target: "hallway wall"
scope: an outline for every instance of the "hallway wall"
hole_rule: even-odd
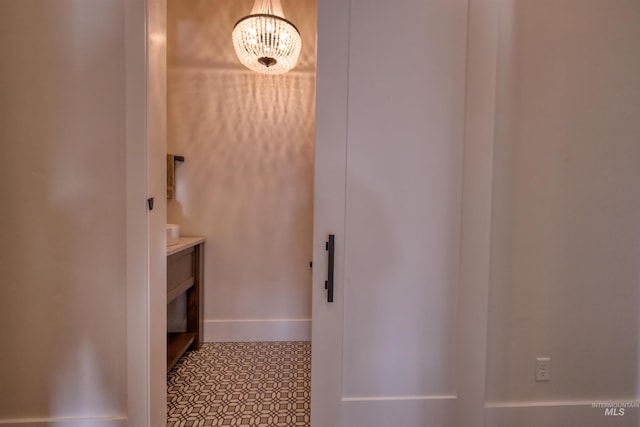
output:
[[[632,1],[502,0],[498,74],[489,319],[487,387],[490,426],[602,426],[613,420],[604,416],[604,409],[591,408],[591,402],[638,398],[640,251],[640,90],[640,3]],[[534,382],[534,363],[537,356],[551,356],[551,382]],[[615,420],[615,426],[638,425],[638,408]]]
[[[309,265],[311,255],[315,110],[315,62],[316,4],[314,0],[283,2],[285,14],[300,30],[303,41],[303,51],[297,67],[290,73],[278,76],[259,75],[244,68],[235,56],[231,39],[231,31],[235,22],[251,10],[252,0],[168,1],[168,152],[185,156],[186,162],[177,166],[177,186],[175,199],[168,202],[168,221],[180,224],[182,235],[198,235],[206,237],[205,264],[205,341],[300,339],[309,339],[311,275]]]
[[[0,173],[2,208],[0,212],[0,290],[0,424],[39,426],[51,425],[116,427],[126,425],[127,397],[126,331],[125,140],[125,5],[123,0],[2,0],[0,6],[0,144],[4,161]]]

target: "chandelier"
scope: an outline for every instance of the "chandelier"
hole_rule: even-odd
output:
[[[251,13],[238,21],[233,28],[232,37],[235,51],[242,64],[253,71],[265,74],[282,74],[295,67],[301,48],[301,41],[299,33],[294,24],[285,19],[280,0],[255,0]]]

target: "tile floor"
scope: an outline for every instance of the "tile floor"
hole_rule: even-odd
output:
[[[198,352],[187,353],[168,374],[168,398],[167,427],[225,426],[246,427],[301,427],[310,425],[310,374],[311,346],[309,342],[235,342],[231,343],[205,343]]]

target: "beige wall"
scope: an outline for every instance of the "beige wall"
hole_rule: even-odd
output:
[[[636,398],[638,390],[638,338],[640,234],[640,84],[640,3],[634,1],[502,0],[498,74],[488,351],[487,399],[495,408],[491,412],[492,425],[518,426],[604,425],[603,409],[592,409],[589,402]],[[549,383],[534,383],[534,361],[537,356],[552,357],[552,377]],[[616,425],[637,425],[637,409],[628,412]],[[559,406],[540,404],[551,400]]]
[[[0,423],[13,424],[29,419],[35,425],[50,425],[59,418],[72,418],[64,425],[98,425],[123,425],[126,411],[126,391],[125,180],[124,2],[120,0],[1,0],[0,5],[0,144],[4,161],[0,172],[2,207],[0,211],[0,263],[2,295],[0,301]]]
[[[311,275],[308,263],[311,258],[315,100],[315,0],[283,2],[286,16],[298,26],[303,38],[303,51],[297,68],[284,76],[264,76],[249,71],[240,64],[232,50],[231,31],[235,22],[250,11],[253,2],[245,0],[168,1],[168,151],[186,156],[186,163],[177,165],[177,190],[175,199],[168,202],[168,221],[180,224],[182,235],[200,235],[206,237],[205,282],[205,338],[209,340],[306,339],[309,333]]]

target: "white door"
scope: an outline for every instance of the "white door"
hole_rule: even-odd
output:
[[[320,0],[319,9],[316,166],[314,236],[312,391],[312,427],[357,427],[482,426],[483,414],[491,154],[492,87],[495,77],[494,11],[490,0]],[[335,234],[334,301],[328,303],[325,282],[329,273],[325,243],[329,234]]]

